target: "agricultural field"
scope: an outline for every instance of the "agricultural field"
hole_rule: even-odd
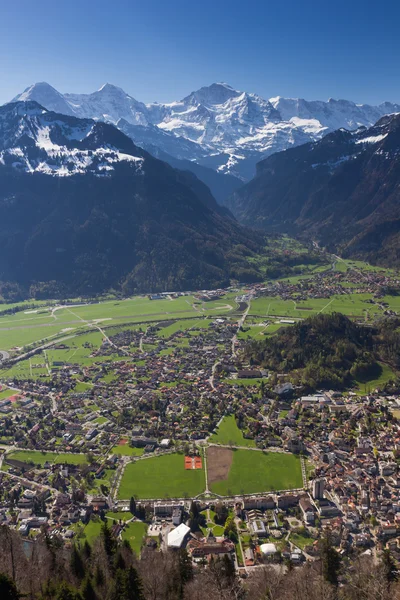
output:
[[[140,499],[149,499],[183,497],[192,497],[202,493],[205,488],[205,480],[204,469],[184,470],[184,454],[169,454],[161,456],[141,459],[126,466],[118,492],[118,498],[126,500],[135,495]]]
[[[217,430],[209,439],[209,442],[212,443],[224,445],[241,446],[255,447],[255,443],[253,439],[248,439],[244,438],[243,433],[237,426],[235,417],[233,414],[228,416],[224,417]]]
[[[239,494],[248,494],[299,488],[303,487],[300,458],[292,454],[282,453],[267,453],[255,450],[232,450],[227,448],[209,447],[207,453],[208,478],[210,490],[218,495],[227,496]]]
[[[95,327],[108,328],[125,324],[136,324],[175,319],[179,321],[159,334],[163,337],[171,335],[174,331],[189,329],[193,327],[206,328],[209,324],[205,317],[212,317],[229,313],[236,309],[234,294],[226,294],[222,299],[203,303],[190,296],[184,296],[176,298],[168,297],[161,300],[151,300],[146,296],[139,296],[123,300],[111,300],[90,304],[83,304],[67,306],[58,306],[54,303],[50,306],[24,310],[8,315],[0,315],[0,349],[8,351],[19,348],[45,344],[54,340],[74,337],[78,333]],[[72,353],[63,355],[63,359],[72,360]],[[80,351],[78,350],[74,358],[79,359]],[[57,355],[53,353],[51,357],[58,360]],[[93,333],[101,336],[101,331]],[[0,305],[5,309],[9,305]],[[15,306],[24,306],[23,303]]]
[[[15,451],[7,455],[8,458],[29,464],[33,464],[42,466],[47,462],[57,464],[69,464],[80,465],[87,464],[87,460],[86,455],[82,454],[65,453],[19,450],[21,451]]]
[[[367,313],[370,315],[383,314],[381,307],[373,302],[373,295],[368,293],[354,293],[345,295],[334,295],[328,299],[324,298],[311,298],[306,301],[284,300],[277,297],[260,297],[252,300],[249,314],[263,317],[274,316],[296,318],[303,318],[324,312],[325,313],[340,312],[350,317],[363,317]]]

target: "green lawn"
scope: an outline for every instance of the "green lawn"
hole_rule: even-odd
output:
[[[90,521],[85,527],[83,531],[83,537],[87,540],[89,544],[93,544],[96,539],[97,538],[98,538],[101,532],[102,525],[103,525],[102,521],[98,520],[99,521]]]
[[[119,512],[107,512],[105,516],[110,519],[112,519],[118,521],[125,521],[129,520],[133,518],[133,516],[130,511],[126,511],[122,512],[121,511]]]
[[[213,533],[214,536],[219,537],[223,535],[224,533],[224,527],[208,521],[205,527],[201,527],[202,533],[203,531],[204,536],[207,536],[209,528],[210,529],[211,529]]]
[[[43,466],[46,462],[59,464],[61,463],[78,465],[87,463],[86,455],[82,454],[48,452],[34,451],[28,451],[22,450],[13,452],[8,455],[8,458],[29,464],[32,462],[36,465]]]
[[[140,521],[136,521],[128,524],[125,528],[122,533],[122,539],[127,540],[130,544],[133,551],[139,556],[144,536],[146,535],[147,529],[147,525]]]
[[[290,541],[298,547],[303,550],[305,546],[310,545],[312,545],[314,540],[308,535],[301,534],[292,532],[290,535],[289,541]]]
[[[205,479],[204,470],[184,470],[184,454],[169,454],[161,456],[143,459],[127,465],[124,472],[118,492],[118,499],[128,499],[136,494],[139,499],[145,499],[173,497],[196,496],[205,490]]]
[[[217,432],[209,438],[210,443],[216,443],[224,445],[231,445],[242,446],[255,447],[255,442],[251,439],[246,439],[243,437],[243,433],[238,427],[234,415],[228,415],[230,416],[225,416],[218,428]]]
[[[110,487],[112,478],[115,474],[115,470],[111,469],[105,469],[102,478],[95,478],[93,482],[93,487],[90,489],[95,493],[102,489],[101,488],[102,485],[107,487],[108,488]]]
[[[142,456],[144,452],[144,448],[133,448],[127,444],[125,445],[118,445],[112,448],[111,452],[114,454],[126,456]]]
[[[261,378],[251,378],[245,379],[235,378],[228,378],[224,380],[224,383],[226,383],[230,385],[249,386],[258,386],[264,380]]]
[[[251,450],[233,450],[233,461],[227,479],[213,483],[210,487],[212,492],[222,495],[228,495],[258,493],[275,490],[283,490],[295,488],[301,488],[303,484],[302,480],[300,460],[297,456],[285,453],[267,453]]]

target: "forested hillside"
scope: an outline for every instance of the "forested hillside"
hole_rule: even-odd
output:
[[[361,381],[378,377],[382,368],[378,361],[386,361],[395,369],[400,368],[400,332],[396,330],[400,324],[397,319],[385,321],[375,327],[359,326],[341,313],[322,314],[309,318],[294,325],[280,330],[277,334],[259,342],[249,342],[245,354],[253,363],[262,365],[276,373],[287,373],[294,384],[302,386],[307,390],[315,390],[321,387],[325,388],[344,389],[354,384],[356,380]]]

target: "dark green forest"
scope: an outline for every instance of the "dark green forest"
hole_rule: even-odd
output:
[[[104,525],[100,538],[91,545],[87,543],[65,545],[58,537],[42,532],[34,543],[30,543],[27,552],[22,537],[5,526],[0,527],[0,600],[17,600],[24,598],[31,600],[319,600],[389,600],[399,598],[398,575],[392,558],[386,550],[377,561],[369,557],[354,557],[343,562],[328,536],[321,541],[319,555],[316,561],[307,563],[300,569],[295,569],[289,562],[283,570],[267,564],[256,569],[246,578],[240,579],[229,556],[194,565],[185,549],[174,551],[143,550],[140,560],[132,551],[128,543],[121,543],[114,537],[110,527]]]
[[[314,316],[279,331],[273,336],[259,342],[252,341],[247,346],[245,352],[247,358],[254,364],[263,366],[276,373],[286,373],[294,384],[301,386],[307,391],[313,391],[319,388],[330,388],[340,390],[350,387],[357,381],[365,381],[379,377],[381,369],[380,361],[386,362],[396,371],[400,366],[400,321],[396,319],[387,319],[373,327],[358,325],[339,312]]]

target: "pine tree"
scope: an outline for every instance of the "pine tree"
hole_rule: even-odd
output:
[[[186,549],[180,549],[178,557],[178,565],[180,576],[180,596],[183,597],[184,593],[184,588],[185,584],[193,579],[193,568],[192,561]]]
[[[236,575],[235,566],[232,559],[227,555],[224,555],[221,560],[221,564],[220,564],[222,572],[226,579],[230,581],[234,579],[235,579]]]
[[[91,557],[92,551],[91,547],[87,540],[85,540],[82,550],[82,554],[85,560],[87,560]]]
[[[340,567],[341,560],[339,555],[333,546],[331,542],[329,533],[323,540],[322,551],[322,557],[323,575],[326,581],[330,583],[335,586],[339,585],[338,584],[338,575]]]
[[[123,571],[119,569],[116,573],[114,579],[110,596],[110,600],[126,600],[126,577]]]
[[[384,550],[382,558],[382,561],[385,577],[388,583],[388,584],[392,583],[397,580],[397,572],[396,565],[391,554],[389,550]]]
[[[90,577],[87,577],[84,582],[81,589],[81,593],[83,600],[97,600],[97,596],[96,594]]]
[[[197,502],[193,500],[191,504],[190,510],[190,514],[193,519],[197,519],[199,515],[199,508]]]
[[[64,582],[59,586],[55,598],[55,600],[82,600],[82,598],[78,591],[77,591],[73,588],[69,586]]]
[[[119,550],[116,554],[114,561],[114,567],[115,571],[119,570],[123,570],[126,568],[126,564],[124,559],[120,551]]]
[[[1,600],[19,600],[20,596],[14,583],[10,578],[3,574],[0,574],[0,596]]]
[[[106,520],[103,525],[101,530],[103,539],[104,548],[106,553],[109,557],[113,555],[116,549],[116,542],[110,529],[108,525]]]
[[[83,579],[85,575],[85,567],[82,558],[78,549],[76,545],[74,545],[72,551],[70,561],[70,565],[72,573],[79,579]]]
[[[105,579],[104,578],[104,574],[102,570],[99,565],[97,565],[95,575],[95,581],[96,587],[102,587],[104,583]]]
[[[130,502],[130,511],[133,516],[137,515],[136,514],[136,502],[134,498],[135,497],[131,497]]]
[[[126,596],[126,600],[144,600],[144,595],[142,583],[138,573],[136,569],[131,566],[128,571],[126,577],[126,590],[125,592]]]

